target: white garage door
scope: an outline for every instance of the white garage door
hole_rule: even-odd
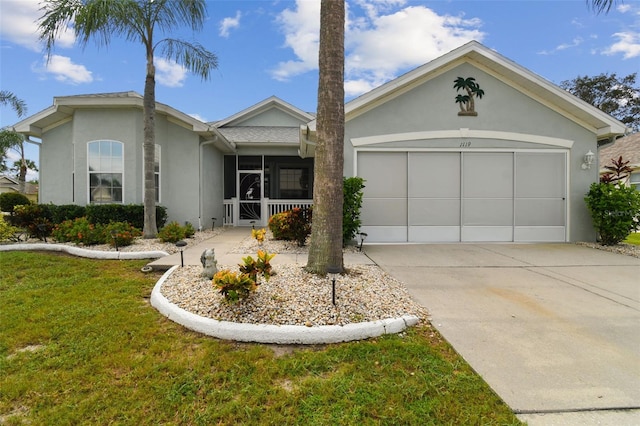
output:
[[[362,210],[363,232],[368,232],[370,241],[389,242],[517,241],[566,241],[566,152],[358,152],[358,175],[366,180]]]

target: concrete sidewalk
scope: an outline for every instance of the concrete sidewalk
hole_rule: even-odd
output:
[[[640,418],[640,259],[570,244],[434,244],[422,245],[367,246],[364,251],[385,270],[404,283],[415,299],[429,310],[432,323],[453,346],[517,414],[531,425],[639,425]]]
[[[213,248],[218,265],[234,265],[242,263],[242,258],[250,255],[255,257],[256,252],[240,253],[236,253],[238,248],[243,240],[251,236],[251,228],[245,227],[230,227],[219,234],[183,251],[184,265],[201,265],[200,256],[207,249]],[[295,264],[306,265],[308,257],[306,253],[301,254],[289,253],[280,253],[275,256],[271,262],[274,265]],[[173,266],[181,264],[180,252],[151,261],[148,265],[157,270],[167,270]],[[344,253],[344,265],[355,264],[371,264],[375,263],[363,253]]]

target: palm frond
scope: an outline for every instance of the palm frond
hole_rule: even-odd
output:
[[[168,58],[183,66],[193,73],[200,76],[204,80],[208,80],[212,70],[217,69],[218,65],[218,58],[214,53],[210,52],[201,45],[197,43],[191,43],[177,39],[165,39],[160,42],[159,48],[161,56]]]
[[[11,92],[3,89],[0,93],[0,104],[5,105],[9,105],[17,113],[18,117],[22,117],[27,111],[27,107],[25,102],[17,97],[16,95]]]

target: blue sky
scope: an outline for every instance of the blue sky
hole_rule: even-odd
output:
[[[640,1],[618,2],[608,14],[597,14],[588,8],[586,0],[482,1],[347,0],[346,61],[346,83],[347,101],[378,86],[471,40],[476,40],[556,84],[583,75],[593,76],[603,73],[615,73],[622,77],[640,70]],[[170,36],[199,42],[218,56],[219,66],[209,81],[203,81],[175,64],[157,58],[157,100],[204,121],[220,120],[274,95],[306,111],[315,111],[317,98],[317,61],[319,18],[319,0],[213,0],[207,2],[209,16],[202,32],[181,31]],[[38,42],[35,22],[40,15],[38,0],[0,0],[0,89],[11,91],[26,102],[29,116],[50,106],[54,96],[125,91],[143,92],[145,69],[143,48],[139,44],[116,39],[107,47],[98,48],[90,42],[84,50],[75,45],[72,32],[62,34],[48,63]],[[10,108],[2,106],[0,110],[0,128],[20,121]],[[26,156],[37,161],[37,151],[30,147]]]

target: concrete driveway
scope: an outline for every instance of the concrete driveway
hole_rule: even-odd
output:
[[[430,245],[365,245],[365,253],[386,271],[405,283],[414,298],[430,311],[433,324],[440,332],[516,413],[549,413],[584,413],[593,410],[632,409],[624,413],[623,423],[640,421],[640,328],[640,259],[570,244],[434,244]],[[534,424],[533,417],[524,418]]]

